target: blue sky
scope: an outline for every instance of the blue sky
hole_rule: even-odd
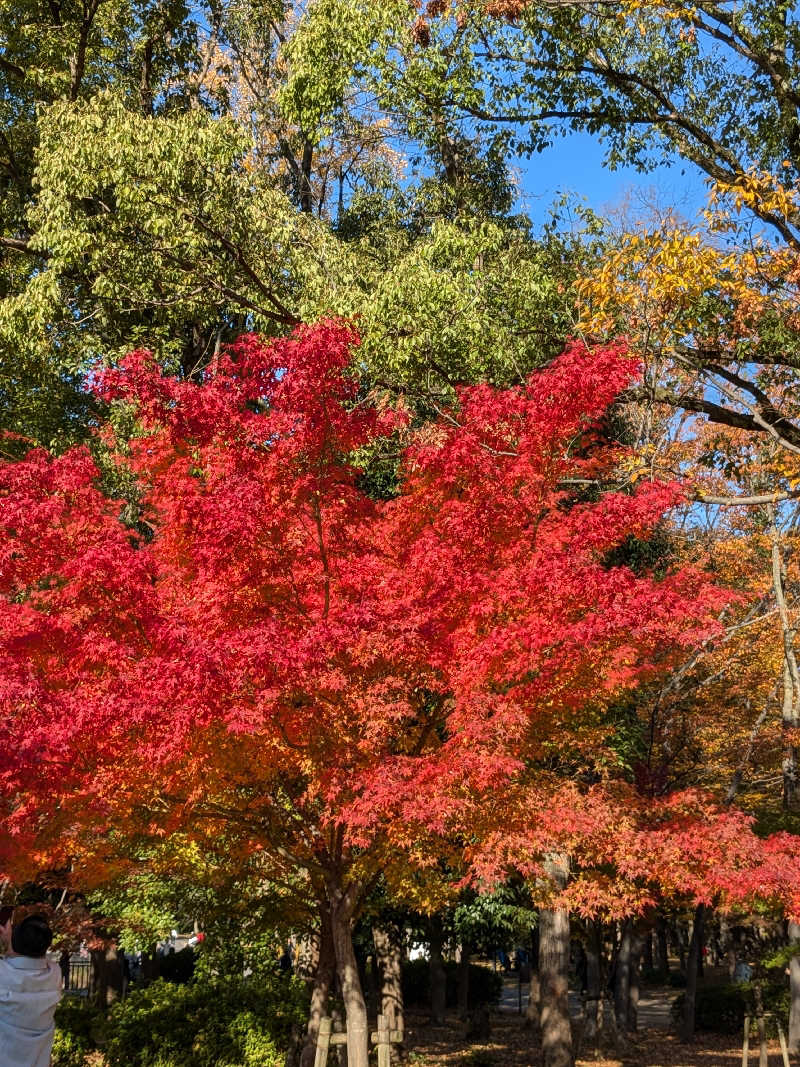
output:
[[[519,208],[527,213],[535,225],[544,221],[551,205],[560,193],[570,193],[583,200],[597,212],[604,213],[629,201],[633,211],[654,199],[663,206],[672,206],[683,216],[690,218],[706,204],[707,192],[704,177],[698,169],[682,160],[676,160],[672,166],[663,165],[645,175],[628,166],[611,172],[603,163],[605,151],[599,140],[587,133],[569,133],[542,153],[516,162],[515,166],[520,182]]]

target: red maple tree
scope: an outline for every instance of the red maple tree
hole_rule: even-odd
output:
[[[127,498],[103,486],[101,470],[87,447],[57,457],[36,450],[0,468],[0,792],[8,831],[1,862],[11,875],[28,876],[38,866],[72,866],[76,880],[96,879],[115,861],[108,841],[178,829],[200,839],[217,825],[235,834],[243,851],[264,850],[281,869],[303,877],[330,922],[347,1009],[352,1067],[366,1063],[366,1014],[351,943],[350,923],[377,872],[431,862],[443,840],[462,842],[472,868],[490,875],[509,866],[541,874],[549,854],[568,853],[589,875],[574,880],[572,905],[590,910],[639,907],[644,893],[685,873],[682,892],[723,892],[764,861],[752,833],[737,822],[748,845],[719,865],[676,861],[675,835],[699,827],[697,840],[721,839],[717,830],[729,818],[702,801],[674,801],[655,812],[615,778],[608,706],[621,692],[668,668],[673,656],[712,631],[723,596],[689,568],[658,579],[612,563],[610,553],[632,537],[646,538],[681,495],[680,486],[642,483],[635,491],[598,493],[584,487],[601,483],[621,457],[607,441],[601,418],[638,369],[618,344],[591,351],[577,343],[520,389],[462,389],[457,408],[415,434],[405,450],[397,498],[375,501],[361,487],[356,451],[405,426],[403,413],[361,395],[350,365],[357,337],[347,324],[325,322],[265,344],[248,335],[216,361],[200,383],[174,380],[162,373],[144,351],[97,378],[96,391],[107,400],[135,407],[139,431],[122,439],[108,423],[97,433],[105,453],[106,485],[128,484]],[[590,873],[613,862],[620,876],[611,888]],[[786,894],[786,864],[773,864],[775,895]]]

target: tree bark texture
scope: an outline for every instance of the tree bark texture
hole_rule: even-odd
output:
[[[313,1067],[316,1051],[316,1044],[320,1020],[327,1012],[328,1002],[334,979],[336,967],[336,961],[329,910],[324,906],[320,911],[320,931],[316,964],[313,981],[306,1038],[300,1059],[300,1067]]]
[[[585,1048],[594,1052],[598,1051],[601,1036],[603,1003],[602,972],[602,945],[599,925],[594,921],[589,920],[586,924],[587,935],[585,948],[586,954],[586,991],[585,1010],[586,1014],[583,1038]]]
[[[788,1035],[789,1051],[795,1054],[800,1053],[800,954],[791,958],[789,966],[790,976],[790,1010]],[[788,940],[797,942],[798,953],[800,953],[800,923],[790,922],[788,926]]]
[[[632,920],[628,918],[623,921],[622,925],[614,975],[614,1007],[618,1030],[622,1032],[627,1032],[629,1028],[629,1001],[632,949]]]
[[[390,1030],[404,1030],[404,1006],[402,984],[402,933],[396,926],[387,924],[373,926],[373,937],[380,978],[380,995],[381,1011]],[[392,1045],[391,1055],[393,1064],[406,1058],[403,1045]]]
[[[540,1025],[540,1002],[541,996],[539,974],[539,963],[540,931],[537,925],[531,932],[530,978],[528,1003],[525,1014],[525,1026],[538,1031]]]
[[[568,997],[570,930],[569,912],[561,909],[543,909],[540,914],[539,972],[541,996],[540,1007],[543,1067],[574,1067],[574,1061]],[[561,855],[548,857],[545,868],[549,876],[558,888],[565,887],[568,875],[568,859]]]
[[[357,961],[354,951],[351,926],[354,909],[356,890],[352,885],[345,893],[335,889],[329,893],[331,925],[337,972],[346,1013],[347,1035],[347,1053],[348,1067],[368,1067],[368,1033],[366,1005],[359,977]]]
[[[104,949],[91,950],[90,954],[92,974],[93,994],[95,1001],[102,1007],[108,1006],[123,996],[124,973],[120,954],[115,946]]]
[[[695,1029],[695,1017],[697,982],[700,956],[702,951],[705,916],[705,905],[699,904],[696,908],[692,933],[687,960],[684,1011],[680,1029],[680,1039],[684,1042],[689,1042],[693,1040]]]
[[[445,1018],[446,998],[446,976],[443,958],[443,933],[441,920],[437,915],[431,918],[430,929],[430,980],[431,1002],[431,1019],[436,1024],[442,1024]]]
[[[628,1032],[635,1033],[638,1029],[638,1008],[640,993],[641,962],[645,936],[645,932],[639,923],[633,922],[631,932],[631,946],[630,969],[628,997],[627,1025]]]

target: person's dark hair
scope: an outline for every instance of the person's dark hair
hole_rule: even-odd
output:
[[[53,940],[53,933],[46,919],[41,915],[30,915],[12,927],[11,946],[16,955],[38,958],[45,955]]]

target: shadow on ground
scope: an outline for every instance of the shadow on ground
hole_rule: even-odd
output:
[[[478,1044],[465,1041],[465,1025],[454,1018],[441,1026],[431,1026],[423,1015],[410,1015],[407,1021],[408,1045],[411,1063],[416,1067],[540,1067],[540,1053],[538,1044],[519,1016],[503,1013],[492,1016],[491,1040]],[[662,1029],[643,1031],[623,1052],[606,1059],[578,1059],[579,1067],[739,1067],[742,1063],[741,1040],[713,1035],[700,1035],[692,1046],[681,1045],[674,1035]],[[770,1048],[770,1067],[777,1067],[781,1062],[779,1046],[776,1041]],[[749,1056],[752,1067],[758,1065],[758,1050]]]

